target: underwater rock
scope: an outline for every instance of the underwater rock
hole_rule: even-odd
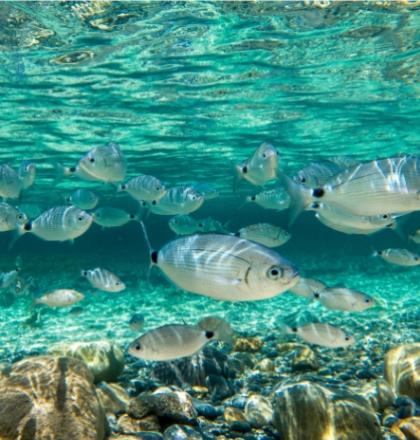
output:
[[[274,372],[275,370],[275,366],[274,362],[270,359],[269,358],[265,358],[259,362],[257,366],[260,371],[267,372]]]
[[[188,426],[173,425],[165,430],[164,435],[164,440],[202,440],[203,438],[200,433]]]
[[[119,417],[118,422],[118,427],[121,432],[126,433],[135,433],[145,431],[152,431],[160,432],[160,425],[157,416],[151,415],[145,417],[141,419],[132,418],[128,414],[124,414]]]
[[[230,423],[240,421],[245,421],[245,416],[242,410],[239,409],[234,407],[228,406],[224,408],[224,415],[223,415],[226,422]]]
[[[52,353],[75,358],[82,360],[87,366],[94,376],[95,383],[103,381],[110,382],[114,382],[122,372],[124,367],[124,355],[122,350],[109,341],[103,340],[102,341],[86,342],[75,342],[67,344],[60,344],[51,348]]]
[[[127,412],[127,410],[129,403],[129,398],[128,394],[122,386],[118,384],[114,383],[109,384],[105,382],[100,382],[97,387],[97,394],[100,402],[106,413],[118,414]]]
[[[420,343],[415,343],[411,344],[407,344],[396,347],[389,350],[385,357],[385,378],[389,383],[398,395],[405,395],[416,399],[420,399]]]
[[[357,394],[364,396],[369,402],[372,407],[377,411],[382,411],[386,408],[390,406],[394,403],[396,396],[394,392],[389,383],[382,379],[379,379],[367,382],[357,387],[352,387],[352,390]]]
[[[92,375],[82,361],[71,358],[47,356],[41,356],[23,360],[15,364],[7,375],[0,377],[0,436],[1,440],[29,439],[72,440],[76,439],[93,440],[104,440],[106,429],[106,419],[95,390]]]
[[[416,440],[420,439],[420,417],[410,417],[399,421],[391,427],[391,431],[395,434],[400,438],[404,440]]]
[[[263,341],[261,338],[257,337],[240,337],[235,339],[234,343],[233,348],[234,351],[245,352],[258,352],[261,348],[263,345]]]
[[[187,393],[174,387],[161,387],[154,391],[153,393],[143,397],[150,406],[151,412],[159,417],[179,423],[196,424],[197,413],[194,407],[191,396]]]
[[[282,386],[276,391],[274,401],[274,417],[273,422],[279,433],[281,438],[285,440],[316,440],[324,438],[330,438],[332,433],[341,440],[382,440],[380,427],[375,413],[366,400],[359,396],[346,393],[335,394],[331,390],[316,384],[308,382],[301,383]]]
[[[128,406],[128,410],[127,411],[129,415],[135,418],[141,419],[142,418],[151,412],[151,408],[149,404],[145,398],[144,399],[144,395],[140,395],[138,396],[130,399]]]
[[[295,351],[295,352],[292,356],[292,371],[297,372],[303,371],[318,370],[319,368],[319,363],[315,353],[312,349],[307,346],[303,346]]]
[[[247,401],[245,407],[245,418],[253,427],[257,428],[261,428],[267,425],[272,423],[273,415],[273,409],[270,401],[266,398],[260,395],[255,394],[250,396]]]
[[[215,375],[209,375],[206,379],[206,384],[211,391],[211,399],[216,402],[224,399],[233,395],[234,394],[234,390],[228,381],[224,377]]]
[[[163,437],[160,433],[156,432],[144,432],[142,433],[138,433],[130,435],[131,434],[116,434],[111,436],[108,440],[163,440]]]

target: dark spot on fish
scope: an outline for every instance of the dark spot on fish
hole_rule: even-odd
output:
[[[320,198],[324,196],[325,192],[322,188],[318,188],[314,189],[312,193],[313,197]]]
[[[240,237],[240,232],[238,232],[234,234],[236,237]]]
[[[255,201],[256,200],[256,196],[251,196],[251,201]]]
[[[152,263],[157,264],[158,262],[158,251],[152,251],[150,256]]]
[[[383,251],[377,251],[378,256],[379,255],[382,255],[383,253]]]
[[[135,215],[134,214],[130,214],[129,217],[131,219],[135,219]]]
[[[315,201],[312,205],[312,208],[315,209],[319,209],[320,207],[320,203],[316,202]]]
[[[369,297],[368,299],[367,297],[365,300],[366,303],[369,303],[370,301]]]
[[[92,157],[88,159],[90,160],[89,161],[92,163],[96,162],[94,161],[96,160]]]
[[[127,185],[126,184],[122,184],[120,188],[122,189],[120,190],[126,190],[127,189]]]
[[[301,177],[300,179],[301,183],[305,183],[306,182],[306,178],[305,177]]]
[[[291,331],[296,333],[298,330],[296,327],[292,327],[291,330]]]
[[[320,296],[320,294],[318,293],[314,293],[314,297],[317,298],[321,297]]]
[[[247,166],[244,166],[242,169],[242,171],[245,175],[248,171],[248,170]]]
[[[213,338],[214,336],[214,332],[212,331],[206,331],[205,334],[206,338],[209,339]]]
[[[76,167],[70,167],[69,170],[69,172],[73,173],[76,172]]]
[[[157,204],[156,200],[154,200],[150,203],[153,205],[156,205]]]
[[[29,222],[24,225],[24,230],[27,231],[31,231],[32,227],[32,226],[31,222]]]

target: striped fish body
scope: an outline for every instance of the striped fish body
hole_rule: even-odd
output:
[[[215,234],[182,237],[170,242],[158,252],[152,254],[152,260],[162,271],[167,277],[179,287],[190,292],[211,297],[216,299],[232,301],[247,301],[260,300],[275,296],[287,290],[298,282],[299,277],[295,268],[278,254],[270,249],[260,245],[238,237]]]
[[[152,213],[160,215],[170,215],[189,214],[199,209],[202,205],[205,198],[192,187],[184,186],[169,188],[166,193],[158,200],[148,204],[149,207]]]
[[[108,292],[119,292],[125,289],[125,285],[116,275],[109,271],[105,269],[101,268],[97,268],[89,270],[82,270],[82,276],[86,277],[92,286],[100,290]]]

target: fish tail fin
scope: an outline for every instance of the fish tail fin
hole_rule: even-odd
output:
[[[295,182],[285,174],[281,173],[279,177],[283,183],[288,194],[290,198],[290,204],[289,208],[290,212],[289,221],[289,226],[291,226],[302,212],[309,204],[312,200],[309,190],[305,188],[301,185]]]
[[[402,216],[397,216],[394,218],[394,222],[390,225],[390,228],[404,241],[408,241],[409,237],[406,231],[404,226],[408,219],[408,215],[400,215]]]

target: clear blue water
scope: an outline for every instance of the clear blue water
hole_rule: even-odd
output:
[[[232,230],[257,221],[269,221],[287,228],[288,212],[276,213],[249,206],[240,208],[246,196],[256,189],[244,182],[236,193],[232,191],[233,165],[249,156],[262,141],[272,142],[280,152],[280,168],[290,175],[306,164],[337,155],[347,155],[362,161],[404,153],[419,154],[419,10],[413,2],[333,2],[322,8],[314,2],[6,2],[0,3],[0,87],[1,95],[0,162],[16,167],[26,158],[37,164],[36,184],[24,192],[18,203],[47,208],[61,203],[71,189],[84,187],[96,190],[102,202],[135,210],[135,203],[109,185],[68,178],[55,181],[54,163],[72,166],[89,148],[117,141],[127,159],[129,176],[147,172],[173,185],[194,180],[215,184],[222,196],[206,203],[194,216],[212,216],[228,223]],[[133,313],[145,314],[145,329],[173,322],[195,323],[200,316],[214,314],[226,318],[240,334],[284,340],[279,328],[283,322],[304,322],[316,318],[340,325],[355,335],[358,342],[347,350],[368,355],[372,339],[385,350],[395,344],[419,340],[419,268],[401,268],[370,257],[373,249],[391,247],[418,248],[388,230],[372,236],[353,236],[331,231],[307,212],[290,229],[293,238],[278,251],[297,264],[304,275],[362,290],[380,299],[382,306],[360,314],[339,313],[288,293],[259,303],[226,303],[180,291],[154,270],[148,283],[149,255],[138,224],[132,224],[106,231],[95,225],[73,244],[49,243],[25,234],[10,251],[11,233],[0,233],[0,271],[12,270],[16,257],[22,258],[22,280],[34,283],[31,294],[0,304],[0,360],[7,361],[46,351],[56,342],[109,338],[124,347],[137,335],[127,325]],[[86,293],[82,314],[70,314],[67,309],[43,311],[38,328],[23,324],[31,313],[31,297],[59,287],[74,287]],[[99,293],[78,276],[81,268],[103,266],[119,274],[128,287],[120,294]],[[151,216],[147,223],[152,242],[156,249],[173,238],[165,217]],[[404,225],[406,234],[419,228],[419,216],[413,213]]]

